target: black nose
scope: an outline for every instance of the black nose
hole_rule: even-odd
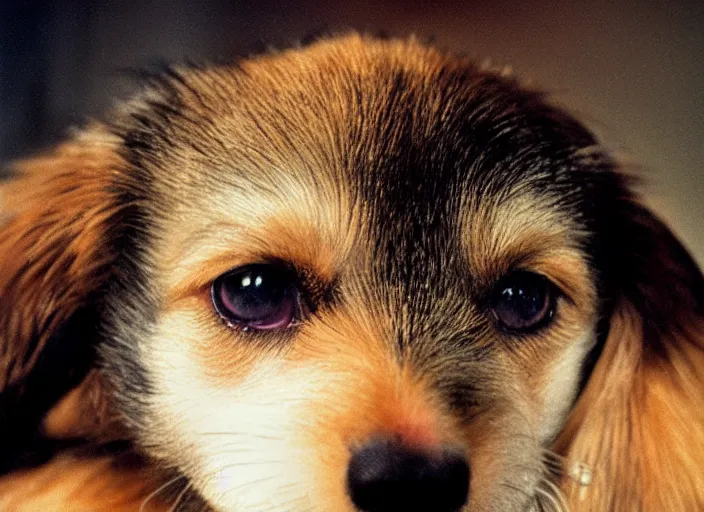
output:
[[[353,454],[348,470],[348,488],[352,501],[363,512],[457,512],[467,501],[469,488],[470,470],[468,462],[460,452],[447,450],[435,453],[416,451],[389,440],[376,440],[365,445]]]

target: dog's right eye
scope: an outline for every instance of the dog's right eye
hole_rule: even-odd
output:
[[[236,268],[218,277],[212,284],[211,297],[215,310],[229,325],[254,330],[271,330],[289,327],[295,323],[300,311],[300,296],[297,276],[292,270],[280,264],[270,263],[248,265]]]

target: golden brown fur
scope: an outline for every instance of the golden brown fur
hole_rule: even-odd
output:
[[[115,207],[106,180],[111,173],[120,172],[120,159],[108,142],[93,142],[88,135],[84,140],[67,143],[48,154],[16,165],[14,171],[23,177],[2,186],[2,213],[10,219],[0,232],[0,253],[6,256],[0,259],[0,288],[4,302],[23,305],[10,316],[3,316],[3,329],[15,335],[12,343],[3,344],[2,367],[8,370],[0,373],[0,384],[3,389],[22,379],[35,362],[47,339],[105,278],[104,271],[110,263],[110,252],[104,246],[104,232],[109,228]],[[32,285],[36,281],[62,298],[60,302],[46,304],[41,302],[45,297],[32,292]],[[40,337],[34,343],[29,339],[39,327]]]
[[[704,378],[702,371],[704,364],[704,324],[695,288],[696,284],[683,281],[683,268],[662,224],[650,216],[637,211],[633,218],[650,239],[643,252],[649,279],[635,285],[639,289],[635,300],[652,302],[659,310],[657,316],[643,315],[627,292],[621,297],[612,316],[610,332],[602,354],[589,383],[556,443],[557,450],[594,468],[594,482],[589,501],[579,497],[580,492],[573,486],[567,490],[574,510],[695,510],[704,507],[704,473],[699,470],[704,464]]]
[[[424,451],[446,444],[460,446],[471,460],[471,492],[466,512],[498,510],[559,510],[563,494],[572,512],[704,510],[704,333],[701,273],[669,231],[639,204],[608,156],[578,156],[578,151],[594,151],[591,136],[568,117],[509,80],[411,41],[379,41],[353,35],[220,68],[170,70],[136,99],[50,153],[14,165],[15,178],[0,185],[0,415],[13,430],[0,449],[13,450],[0,480],[0,510],[166,510],[210,505],[219,510],[353,510],[344,479],[352,451],[380,434]],[[232,267],[271,260],[289,262],[306,281],[311,299],[324,305],[291,332],[269,337],[227,327],[213,311],[210,292],[213,281]],[[545,329],[518,338],[496,329],[482,309],[487,290],[516,268],[544,275],[562,291],[554,321]],[[524,110],[536,133],[548,124],[546,142],[521,132],[506,143],[499,129],[476,154],[461,151],[484,133],[455,139],[469,125],[515,124]],[[218,458],[234,445],[261,480],[249,481],[247,470],[222,479],[222,467],[240,460]],[[24,452],[45,441],[78,441],[69,449],[41,454],[27,463]],[[466,169],[486,164],[488,170],[439,173],[437,189],[423,174],[460,160]],[[534,169],[567,158],[554,182]],[[568,140],[569,155],[550,154],[552,138]],[[424,167],[405,182],[416,149]],[[440,215],[434,208],[434,194],[449,205]],[[572,205],[572,190],[594,195]],[[217,436],[239,428],[229,445]],[[257,465],[273,456],[271,475]],[[589,209],[602,200],[604,212]],[[535,156],[521,151],[536,145]]]
[[[702,338],[702,332],[682,333],[683,339],[668,340],[672,345],[664,359],[646,353],[642,347],[643,326],[635,311],[626,305],[616,312],[609,339],[600,363],[556,444],[556,449],[568,455],[570,459],[583,461],[593,469],[593,482],[587,493],[572,482],[566,486],[572,510],[584,511],[615,510],[694,510],[704,507],[704,478],[701,471],[704,415],[703,384],[701,374],[695,370],[704,363],[701,350],[684,337]]]
[[[19,471],[0,480],[0,509],[10,512],[66,511],[87,512],[132,512],[140,510],[147,512],[156,512],[169,510],[170,506],[157,496],[145,501],[162,484],[153,478],[152,471],[147,471],[134,464],[116,462],[112,457],[106,456],[83,457],[68,455],[61,455],[36,469]]]

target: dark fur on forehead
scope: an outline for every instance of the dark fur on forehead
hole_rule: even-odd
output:
[[[236,158],[226,131],[217,131],[218,120],[233,114],[255,119],[256,129],[288,137],[290,152],[305,144],[316,145],[315,133],[306,131],[305,122],[317,116],[331,116],[329,128],[336,130],[340,148],[314,147],[324,154],[338,149],[344,179],[356,185],[359,200],[371,201],[385,215],[389,210],[408,216],[412,205],[424,204],[427,196],[445,198],[432,203],[433,210],[419,217],[437,220],[446,208],[445,199],[471,195],[499,200],[512,194],[517,187],[528,187],[565,207],[590,207],[583,201],[594,191],[613,166],[607,157],[595,149],[595,138],[576,121],[545,101],[543,93],[523,90],[516,81],[476,67],[473,63],[410,45],[402,49],[407,55],[400,59],[382,46],[399,42],[368,39],[348,48],[349,39],[322,42],[330,48],[310,64],[315,71],[308,73],[279,63],[255,77],[240,65],[164,67],[143,77],[148,89],[112,126],[124,140],[125,154],[148,186],[150,174],[173,148],[183,144],[205,158],[223,159],[221,152]],[[243,108],[239,95],[244,92],[260,100]],[[288,52],[254,59],[286,62]],[[286,79],[294,81],[298,96],[288,95]],[[312,173],[331,172],[307,162]],[[237,159],[229,166],[233,173],[239,172]],[[282,150],[274,146],[262,149],[273,153]],[[221,168],[216,179],[228,180]],[[328,82],[341,83],[340,87],[326,87]],[[340,65],[329,65],[334,58]]]
[[[264,154],[291,152],[281,158],[303,158],[315,184],[319,177],[328,174],[352,187],[351,194],[369,210],[385,279],[398,281],[411,288],[421,285],[412,269],[445,268],[441,276],[448,283],[458,281],[442,259],[452,258],[456,214],[469,198],[498,203],[529,190],[547,204],[580,221],[585,233],[598,232],[600,209],[594,208],[596,195],[603,206],[614,201],[622,187],[607,156],[597,150],[593,136],[572,118],[550,105],[541,92],[523,90],[516,81],[478,68],[474,64],[411,44],[392,51],[395,41],[361,40],[323,41],[327,49],[310,59],[310,73],[285,64],[289,53],[261,56],[250,66],[195,67],[167,68],[146,77],[148,90],[114,127],[124,139],[126,157],[149,185],[154,170],[164,168],[167,155],[177,146],[187,147],[211,166],[201,166],[192,183],[232,183],[232,175],[242,174],[236,137],[217,125],[226,116],[238,116],[249,121],[265,145],[273,134],[285,140],[285,145],[259,148]],[[321,125],[334,133],[333,139],[320,142]],[[579,239],[597,261],[599,248]],[[310,149],[319,161],[301,155],[301,148]],[[162,171],[158,180],[169,180],[171,172]],[[261,169],[261,175],[274,175],[274,169]],[[438,283],[435,275],[424,278]]]

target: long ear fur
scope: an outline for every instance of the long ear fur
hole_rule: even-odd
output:
[[[166,488],[149,467],[142,466],[140,461],[130,460],[131,454],[112,456],[101,454],[86,456],[64,453],[35,469],[17,471],[0,480],[0,510],[16,512],[165,512],[174,508],[161,498],[175,487],[178,493],[183,486],[182,480],[167,481],[170,486]],[[161,491],[155,494],[155,489]]]
[[[586,386],[554,448],[572,460],[582,461],[592,468],[593,483],[583,488],[566,478],[563,487],[573,511],[681,511],[704,510],[704,296],[704,280],[698,267],[665,225],[629,196],[620,200],[619,210],[612,215],[608,244],[611,270],[607,272],[605,290],[613,295],[614,303],[608,335]]]
[[[18,458],[36,436],[42,417],[58,399],[82,380],[93,362],[95,337],[98,328],[101,290],[109,276],[116,251],[114,229],[120,208],[116,199],[116,178],[124,167],[117,152],[118,140],[103,129],[96,127],[48,154],[12,166],[10,179],[0,185],[0,433],[0,473],[26,461]],[[31,449],[39,456],[36,445]]]

